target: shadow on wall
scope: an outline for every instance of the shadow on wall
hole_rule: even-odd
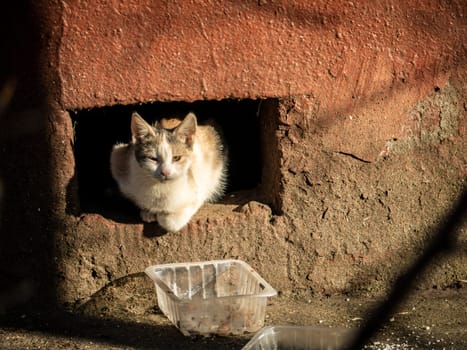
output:
[[[0,88],[7,88],[7,96],[2,93],[1,99],[2,109],[0,117],[0,176],[3,186],[1,206],[0,233],[0,313],[14,306],[28,302],[55,304],[54,253],[55,229],[52,224],[53,188],[51,181],[50,149],[47,140],[47,133],[48,95],[40,68],[41,64],[43,41],[41,34],[45,32],[40,23],[39,2],[34,7],[28,2],[19,2],[1,5],[0,14],[1,37],[0,42]]]
[[[433,232],[431,240],[428,242],[426,247],[415,260],[406,270],[401,272],[390,290],[386,299],[376,309],[371,312],[364,325],[359,331],[359,334],[348,348],[357,350],[362,348],[371,338],[389,319],[396,309],[409,295],[411,291],[415,286],[417,279],[423,276],[433,262],[455,252],[458,248],[458,241],[459,231],[465,226],[467,219],[467,189],[464,188],[442,221]]]

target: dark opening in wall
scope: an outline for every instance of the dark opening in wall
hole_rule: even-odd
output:
[[[111,175],[109,163],[111,148],[116,143],[127,143],[131,138],[130,121],[132,112],[136,111],[150,123],[159,118],[183,117],[190,111],[195,112],[201,125],[206,119],[214,119],[223,130],[225,141],[229,150],[228,185],[224,202],[233,197],[232,193],[246,190],[256,200],[262,183],[264,180],[263,173],[264,138],[261,119],[260,107],[266,100],[222,100],[220,101],[199,101],[191,103],[181,102],[161,102],[139,105],[105,107],[71,112],[74,128],[74,147],[80,211],[86,213],[97,213],[107,216],[138,220],[138,210],[118,194],[117,186]]]

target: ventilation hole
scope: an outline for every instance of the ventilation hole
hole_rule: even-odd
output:
[[[264,121],[258,112],[263,100],[240,100],[198,101],[193,103],[181,102],[159,102],[134,106],[115,106],[70,112],[74,128],[74,148],[80,213],[97,213],[113,219],[133,222],[139,220],[138,209],[128,201],[119,195],[117,186],[110,173],[109,161],[111,149],[115,143],[127,143],[130,139],[130,120],[132,112],[136,111],[148,121],[166,117],[184,117],[190,110],[196,113],[200,124],[209,119],[214,119],[222,129],[224,138],[229,151],[228,181],[227,192],[224,202],[229,200],[239,192],[246,192],[253,196],[258,194],[261,182],[264,182],[262,158],[265,153],[268,157],[279,152],[261,151],[263,134],[261,129],[262,125],[276,125]]]

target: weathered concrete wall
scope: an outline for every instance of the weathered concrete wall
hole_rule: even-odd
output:
[[[35,170],[25,174],[23,165],[7,176],[12,188],[36,192],[35,182],[22,179],[45,178],[46,193],[25,204],[11,207],[8,216],[23,208],[48,208],[44,223],[34,231],[34,224],[26,237],[48,242],[49,251],[41,256],[54,268],[52,285],[61,303],[85,299],[108,282],[156,263],[238,257],[250,263],[280,291],[301,293],[364,290],[374,293],[382,291],[397,271],[422,249],[431,225],[436,223],[465,184],[465,31],[466,8],[461,1],[388,2],[306,1],[227,1],[220,5],[212,2],[160,2],[137,0],[122,2],[57,1],[47,6],[36,5],[43,25],[40,29],[42,46],[41,75],[48,94],[42,135],[47,151],[28,147],[28,152],[39,159],[49,152],[46,173]],[[263,130],[263,182],[258,191],[270,195],[264,204],[259,197],[244,198],[237,204],[207,205],[182,232],[155,237],[152,225],[120,223],[100,215],[79,212],[73,143],[73,124],[67,110],[156,101],[194,101],[226,98],[266,98],[261,110]],[[460,253],[438,267],[424,285],[449,286],[465,276],[467,263]],[[23,230],[16,220],[7,220],[7,230]],[[20,140],[8,146],[7,162]],[[265,205],[272,201],[275,212]],[[39,253],[31,246],[31,256]]]
[[[414,103],[445,83],[465,58],[463,2],[425,1],[421,3],[370,1],[361,2],[341,1],[270,1],[228,1],[218,4],[207,1],[198,2],[134,0],[110,5],[107,1],[85,2],[63,2],[63,30],[58,60],[61,85],[61,100],[65,109],[87,108],[98,106],[156,101],[219,99],[229,97],[239,98],[280,97],[299,95],[314,95],[323,123],[336,129],[333,139],[339,139],[341,149],[371,160],[381,148],[381,143],[398,135],[405,114]]]

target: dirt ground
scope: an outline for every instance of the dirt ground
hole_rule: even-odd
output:
[[[92,350],[113,349],[208,349],[240,349],[251,339],[252,334],[234,337],[184,337],[158,309],[153,283],[144,274],[137,274],[117,281],[99,292],[90,300],[78,308],[78,312],[72,313],[26,310],[1,315],[0,349],[88,349]],[[366,348],[371,349],[465,349],[467,345],[467,289],[463,282],[456,287],[444,290],[437,289],[416,291],[401,305],[389,321]],[[370,297],[346,295],[325,297],[321,296],[303,300],[281,294],[270,299],[266,311],[265,325],[299,325],[353,327],[360,326],[380,300]]]

